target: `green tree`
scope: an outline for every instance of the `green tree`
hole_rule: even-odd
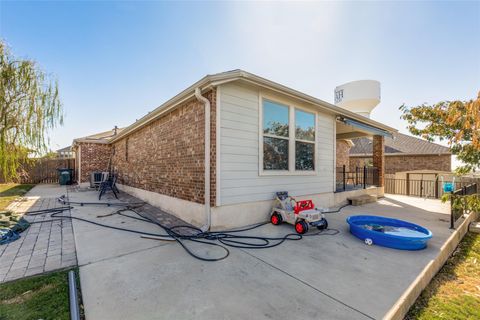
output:
[[[399,108],[403,113],[401,118],[408,122],[408,128],[411,133],[415,135],[420,136],[430,141],[437,139],[448,142],[454,155],[465,164],[457,169],[457,173],[461,174],[477,170],[480,166],[480,91],[477,98],[469,101],[442,101],[432,105],[424,104],[413,107],[408,107],[403,105]],[[467,196],[451,198],[450,194],[445,194],[442,201],[452,200],[452,205],[456,208],[465,208],[476,211],[480,210],[480,198],[479,194]]]
[[[44,153],[47,149],[49,130],[63,123],[63,111],[59,96],[57,82],[39,68],[34,61],[14,57],[5,43],[0,39],[0,170],[4,179],[8,181],[17,176],[17,171],[21,163],[27,161],[30,154],[38,155]]]
[[[49,159],[54,159],[58,157],[58,156],[57,152],[51,150],[47,152],[42,158]]]
[[[477,99],[473,99],[469,101],[442,101],[432,105],[424,104],[413,107],[408,107],[403,105],[399,108],[403,113],[401,118],[408,122],[408,128],[411,133],[415,135],[420,136],[430,141],[437,139],[448,142],[454,155],[465,164],[456,170],[459,173],[466,173],[480,169],[480,91]]]

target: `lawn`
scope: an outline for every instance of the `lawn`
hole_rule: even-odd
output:
[[[51,273],[18,280],[0,285],[0,320],[44,319],[69,319],[69,310],[68,271],[63,270],[58,272]],[[79,288],[79,282],[77,277],[77,287]]]
[[[8,227],[15,223],[20,217],[11,212],[5,210],[9,204],[19,197],[24,195],[35,186],[32,184],[0,184],[0,227]]]
[[[480,234],[468,233],[459,245],[457,249],[423,292],[412,307],[406,317],[406,319],[418,319],[422,320],[445,319],[451,320],[458,319],[480,319]]]

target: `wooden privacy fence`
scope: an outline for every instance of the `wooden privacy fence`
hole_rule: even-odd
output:
[[[73,169],[73,180],[75,181],[75,158],[60,158],[56,159],[38,158],[40,159],[35,159],[30,163],[22,165],[19,174],[19,176],[12,182],[29,184],[52,183],[59,183],[59,176],[58,169],[66,168]],[[0,182],[4,183],[3,178]]]
[[[430,198],[434,198],[438,199],[442,197],[444,193],[443,188],[442,182],[438,178],[434,180],[418,180],[406,179],[384,178],[384,192],[390,194],[395,194]],[[475,182],[477,182],[476,179],[463,179],[455,182],[455,190],[460,189]]]

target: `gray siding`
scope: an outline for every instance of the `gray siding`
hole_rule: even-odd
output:
[[[294,196],[333,192],[334,186],[334,174],[335,142],[334,138],[335,122],[334,116],[317,112],[317,134],[316,175],[285,175],[277,176],[259,175],[259,98],[260,94],[258,90],[236,84],[229,84],[220,86],[220,142],[220,168],[219,172],[220,176],[218,180],[220,187],[219,204],[224,205],[272,199],[275,191],[287,190]],[[305,107],[304,105],[296,104],[300,107]]]

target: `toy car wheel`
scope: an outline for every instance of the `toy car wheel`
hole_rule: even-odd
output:
[[[298,221],[295,225],[295,229],[298,234],[303,234],[307,232],[308,230],[308,225],[305,221],[301,220],[303,221]]]
[[[317,226],[317,227],[319,230],[323,230],[328,229],[328,223],[326,219],[324,218],[322,218],[323,223],[322,224]]]
[[[278,225],[282,223],[283,221],[282,217],[281,215],[277,213],[273,213],[271,216],[271,220],[270,218],[272,224],[274,225]]]
[[[370,246],[373,245],[373,240],[369,238],[367,238],[364,240],[365,244]]]

